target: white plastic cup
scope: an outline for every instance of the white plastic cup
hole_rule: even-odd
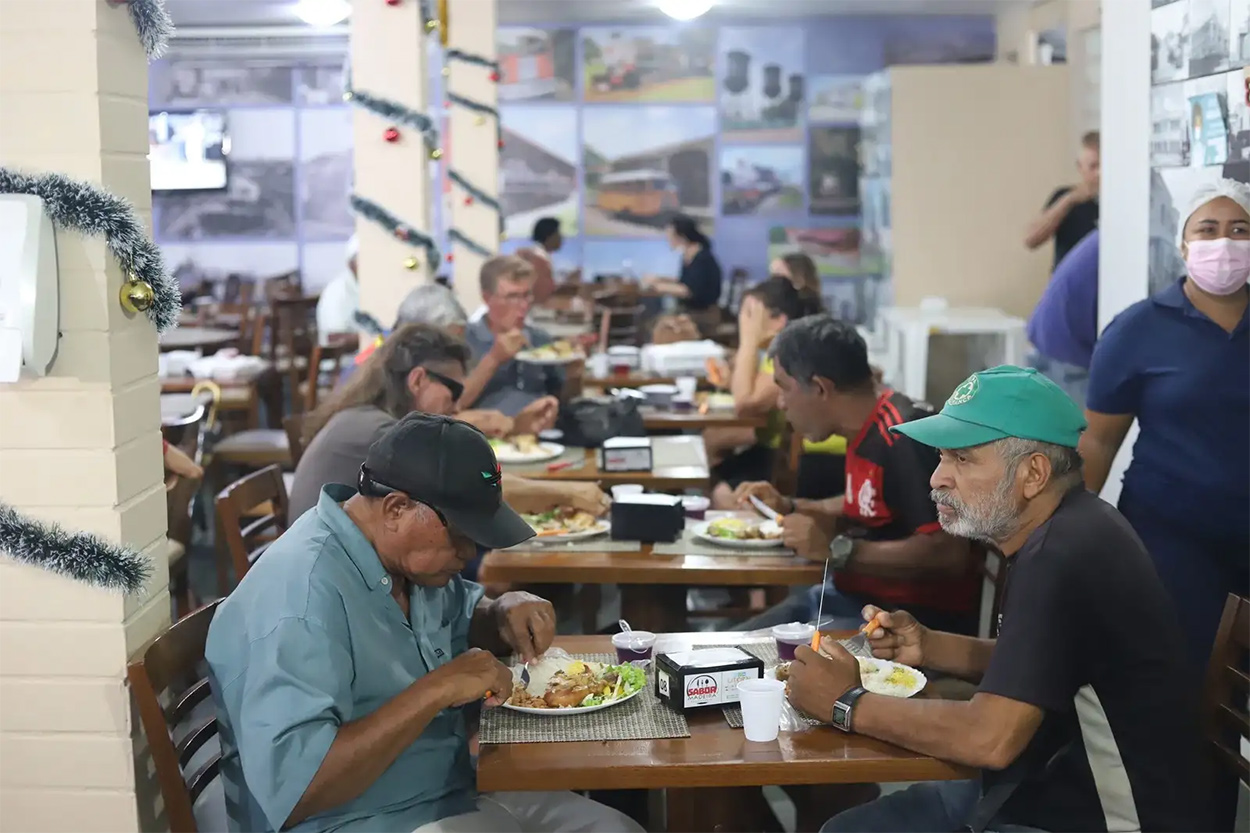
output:
[[[596,353],[590,357],[589,361],[590,373],[595,378],[601,379],[608,377],[609,367],[609,356],[605,353]]]
[[[675,386],[678,392],[676,398],[683,401],[691,402],[694,400],[698,381],[696,377],[690,376],[683,376],[675,379]]]
[[[743,719],[743,726],[746,739],[752,742],[770,742],[776,740],[779,734],[780,724],[784,698],[785,683],[775,679],[756,679],[742,682],[737,687]]]
[[[627,496],[641,494],[644,490],[643,485],[633,484],[612,485],[611,490],[614,499],[620,499]]]

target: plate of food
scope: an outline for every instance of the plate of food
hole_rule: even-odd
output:
[[[856,657],[860,667],[862,685],[869,692],[893,697],[908,698],[920,692],[927,683],[927,678],[920,670],[888,660],[874,658]],[[775,670],[776,678],[783,681],[788,680],[790,663],[786,662],[778,665]]]
[[[631,664],[613,665],[578,660],[560,652],[554,655],[550,651],[547,656],[528,665],[513,667],[513,691],[502,707],[529,714],[548,716],[562,716],[594,712],[626,702],[641,693],[647,686],[645,670]],[[528,683],[523,682],[523,671],[528,671]]]
[[[726,547],[744,549],[766,549],[782,547],[782,527],[774,521],[728,517],[697,524],[691,530],[695,538]]]
[[[537,436],[529,434],[503,438],[496,438],[489,441],[499,463],[523,463],[540,462],[552,459],[564,453],[566,446],[553,442],[540,441]]]
[[[731,394],[723,392],[708,392],[699,394],[699,404],[706,407],[710,411],[720,411],[733,410],[735,406],[734,400]]]
[[[561,339],[547,344],[525,350],[517,353],[515,358],[519,361],[532,364],[549,365],[562,365],[586,358],[584,352],[571,342]]]
[[[544,543],[556,543],[580,540],[600,535],[609,531],[611,525],[605,520],[597,518],[587,512],[567,507],[559,507],[543,513],[533,514],[522,514],[521,517],[533,528]]]

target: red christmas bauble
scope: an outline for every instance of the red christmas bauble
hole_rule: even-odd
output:
[[[399,5],[403,0],[386,0],[387,5],[394,7]]]
[[[501,139],[498,143],[498,149],[502,150],[505,146],[505,144]]]
[[[466,196],[464,200],[464,205],[469,206],[474,203],[474,198],[471,196]]]
[[[496,71],[491,72],[489,77],[492,82],[500,82],[500,73]]]
[[[384,131],[383,138],[390,143],[395,143],[400,139],[401,135],[399,130],[395,127],[389,127]]]
[[[446,255],[446,262],[451,263],[454,259],[454,255],[450,253]]]
[[[401,227],[397,227],[394,232],[396,237],[401,240],[407,240],[409,236],[409,231],[405,228]]]

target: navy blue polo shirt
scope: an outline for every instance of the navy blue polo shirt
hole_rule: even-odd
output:
[[[1087,408],[1104,414],[1134,414],[1141,429],[1124,482],[1121,500],[1149,510],[1160,521],[1194,526],[1211,538],[1246,539],[1250,529],[1250,332],[1245,314],[1231,334],[1198,311],[1183,293],[1184,278],[1161,292],[1126,309],[1108,326],[1094,349]]]

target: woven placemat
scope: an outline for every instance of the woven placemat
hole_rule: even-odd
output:
[[[586,458],[585,449],[576,447],[567,447],[564,452],[554,458],[532,463],[500,463],[501,469],[505,472],[512,474],[546,474],[550,465],[567,462],[571,464],[562,469],[566,471],[585,468]]]
[[[647,688],[628,702],[592,713],[546,717],[499,708],[483,710],[478,741],[482,744],[496,744],[653,739],[690,737],[686,717],[658,701],[650,681]],[[615,654],[574,654],[575,658],[593,662],[616,663]]]
[[[695,538],[689,522],[681,537],[675,543],[656,543],[653,548],[654,553],[664,555],[696,555],[734,557],[765,556],[794,556],[795,552],[791,549],[783,547],[762,549],[741,549],[714,544]]]
[[[599,536],[570,542],[548,542],[541,538],[534,538],[504,550],[510,552],[611,552],[636,553],[641,551],[641,543],[637,541],[612,540],[609,532]]]
[[[738,647],[762,660],[765,665],[765,677],[771,676],[780,661],[775,642],[770,641],[733,646],[711,646],[715,647]],[[783,721],[789,725],[799,724],[809,726],[822,725],[820,721],[809,717],[793,708],[788,701],[783,701]],[[742,728],[744,724],[741,709],[738,704],[726,704],[722,708],[725,719],[732,728]]]

